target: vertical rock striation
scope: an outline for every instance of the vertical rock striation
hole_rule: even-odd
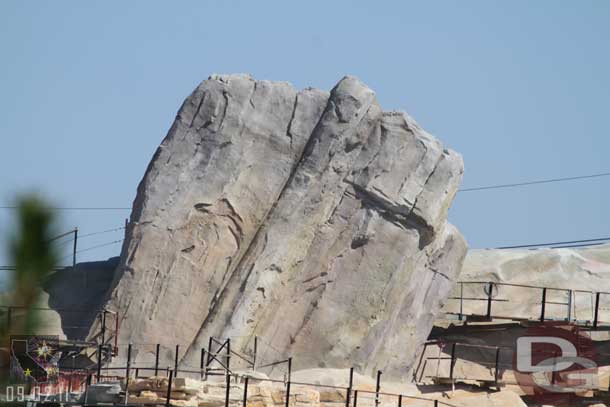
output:
[[[445,148],[404,113],[383,112],[371,90],[355,78],[345,77],[330,93],[309,89],[298,92],[286,83],[256,81],[244,75],[220,75],[203,82],[184,103],[171,130],[156,153],[140,185],[109,302],[121,314],[121,342],[160,343],[169,348],[179,342],[185,351],[181,356],[183,365],[196,365],[200,349],[207,346],[208,336],[231,337],[234,350],[250,349],[255,335],[261,338],[258,359],[266,362],[291,354],[297,368],[357,366],[362,371],[384,370],[389,377],[405,378],[459,272],[466,250],[465,240],[446,220],[447,212],[461,180],[463,165],[460,155]]]

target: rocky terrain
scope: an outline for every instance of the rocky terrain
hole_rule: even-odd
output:
[[[594,347],[598,381],[597,388],[603,391],[608,389],[610,358],[610,293],[610,272],[610,244],[575,248],[505,249],[470,250],[466,258],[460,281],[475,283],[456,286],[443,311],[453,314],[440,316],[432,333],[433,339],[440,340],[440,345],[433,343],[427,346],[417,373],[417,380],[421,382],[430,381],[433,376],[448,377],[450,370],[451,343],[467,344],[457,347],[453,372],[456,380],[468,383],[473,379],[494,381],[496,376],[495,365],[497,357],[499,369],[498,377],[503,383],[503,390],[510,390],[521,395],[531,394],[534,390],[519,383],[514,373],[514,351],[517,338],[532,335],[532,328],[537,326],[542,310],[542,291],[539,287],[547,286],[545,313],[545,320],[566,325],[568,320],[581,326],[580,332]],[[460,309],[460,293],[466,299],[485,299],[489,293],[488,282],[493,282],[492,295],[492,319],[465,322],[455,319]],[[463,300],[462,311],[464,315],[485,315],[487,302],[478,300]],[[567,405],[573,406],[588,405],[605,406],[610,402],[595,402],[591,393],[571,399]],[[592,329],[597,291],[599,292],[598,329]],[[503,347],[498,357],[495,346]],[[524,323],[518,319],[531,320]]]
[[[560,289],[547,291],[546,296],[545,319],[560,320],[566,319],[593,322],[594,316],[595,292],[608,292],[599,296],[599,320],[610,325],[610,245],[595,246],[576,248],[503,249],[470,250],[466,258],[460,280],[466,282],[483,282],[479,284],[466,284],[462,287],[456,286],[451,296],[459,297],[461,289],[464,297],[477,298],[486,298],[488,290],[486,282],[500,283],[492,289],[493,304],[492,309],[494,315],[520,317],[524,318],[540,316],[542,290],[532,287],[544,287]],[[477,313],[485,313],[486,303],[468,301],[462,303],[464,314]],[[459,301],[451,300],[446,304],[445,311],[459,312]],[[521,285],[512,287],[501,283]]]
[[[90,331],[92,323],[98,315],[98,311],[103,306],[104,298],[111,285],[113,273],[119,263],[117,257],[102,261],[80,263],[73,267],[68,267],[55,271],[49,275],[45,282],[41,282],[40,295],[36,305],[37,321],[36,332],[41,335],[58,335],[65,339],[84,339]],[[8,329],[9,333],[17,334],[25,310],[17,308],[21,305],[10,292],[0,294],[0,305],[13,306],[10,312],[11,324],[7,324],[8,320],[7,308],[0,308],[0,329]]]
[[[285,407],[287,390],[283,382],[270,379],[263,374],[250,372],[231,378],[228,393],[225,379],[202,381],[186,378],[178,378],[172,381],[170,396],[170,405],[178,407],[223,407],[228,399],[228,405],[232,407],[246,406],[251,407]],[[510,391],[498,392],[487,394],[482,390],[458,388],[451,392],[433,391],[423,394],[414,386],[410,387],[399,383],[384,383],[380,388],[380,393],[377,404],[375,395],[376,385],[374,380],[369,377],[356,374],[350,394],[350,404],[357,398],[357,406],[366,407],[395,407],[398,402],[398,395],[402,395],[400,405],[416,407],[431,407],[437,399],[439,406],[460,407],[472,407],[525,406],[517,394]],[[348,371],[336,369],[314,369],[296,372],[292,379],[300,383],[290,387],[289,407],[342,407],[346,406]],[[127,397],[124,393],[125,382],[109,387],[107,383],[90,388],[88,398],[89,403],[98,401],[122,403],[127,399],[129,404],[156,405],[165,405],[168,395],[169,379],[163,375],[150,378],[131,380],[128,387],[129,391]],[[244,392],[246,375],[249,381],[246,395]]]
[[[204,82],[185,100],[168,134],[154,156],[138,188],[120,260],[106,306],[121,313],[120,344],[161,343],[165,350],[181,344],[181,365],[197,365],[200,348],[207,346],[208,337],[231,338],[233,348],[248,354],[256,335],[260,338],[259,359],[267,362],[293,355],[296,368],[355,366],[367,374],[381,368],[389,378],[407,378],[417,355],[460,270],[467,246],[459,232],[446,221],[447,212],[462,178],[462,158],[428,134],[405,113],[383,112],[373,91],[354,77],[345,77],[329,92],[312,89],[297,91],[289,83],[258,81],[246,75],[214,75]],[[150,352],[141,351],[134,356],[139,362],[151,357]],[[164,362],[172,361],[169,351]]]

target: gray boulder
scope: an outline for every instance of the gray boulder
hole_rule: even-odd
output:
[[[203,82],[184,102],[170,131],[150,163],[137,194],[108,305],[121,314],[120,343],[133,342],[138,362],[152,360],[152,349],[137,344],[161,343],[165,350],[163,363],[172,364],[171,348],[180,343],[182,366],[197,366],[201,347],[207,347],[208,337],[231,338],[233,350],[249,353],[256,335],[260,338],[257,358],[261,364],[293,355],[295,368],[344,367],[354,366],[366,373],[382,368],[387,377],[406,378],[439,310],[452,287],[466,253],[466,243],[457,230],[446,222],[447,212],[462,178],[463,168],[461,156],[445,148],[404,113],[383,112],[371,90],[352,76],[343,78],[330,93],[312,89],[298,91],[286,83],[256,81],[246,75],[216,75]]]

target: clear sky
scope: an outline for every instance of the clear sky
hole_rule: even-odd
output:
[[[406,109],[422,126],[465,157],[465,187],[610,171],[610,2],[606,0],[558,1],[327,1],[245,1],[241,2],[169,1],[0,1],[0,202],[11,205],[17,193],[38,190],[58,206],[130,207],[146,165],[171,124],[179,105],[198,83],[213,73],[250,72],[255,78],[289,81],[299,88],[311,86],[329,89],[345,74],[356,75],[375,90],[384,110]],[[449,218],[461,229],[472,247],[481,247],[609,236],[610,177],[591,180],[458,194]],[[82,235],[122,226],[130,211],[61,211],[62,230],[78,226]],[[8,261],[3,250],[14,211],[0,209],[0,266]],[[79,254],[80,261],[103,259],[118,254],[121,246],[117,244]],[[121,231],[82,238],[80,250],[122,238]]]

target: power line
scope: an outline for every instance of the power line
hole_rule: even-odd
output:
[[[81,235],[77,235],[79,240],[87,237],[104,234],[118,231],[122,230],[126,228],[125,226],[120,226],[122,227],[93,232]],[[55,241],[59,238],[67,236],[72,236],[68,240],[58,243],[57,242],[57,247],[62,247],[70,243],[74,242],[74,235],[75,229],[65,234],[52,239],[51,241]]]
[[[605,173],[600,173],[578,176],[528,181],[516,183],[502,184],[483,186],[458,189],[458,192],[466,192],[496,189],[542,184],[568,181],[589,179],[610,176],[610,172],[603,172]],[[74,210],[97,211],[131,210],[132,207],[48,207],[49,210],[66,211]],[[0,206],[0,209],[18,209],[18,206]]]
[[[598,242],[597,243],[579,244],[573,245],[553,246],[549,247],[553,249],[564,248],[576,248],[589,247],[601,245],[608,243],[609,242]]]
[[[91,236],[103,234],[112,232],[119,231],[125,229],[125,226],[121,226],[121,227],[101,231],[93,232],[87,234],[79,235],[78,238],[80,239]]]
[[[73,244],[74,240],[74,237],[71,237],[71,238],[62,242],[58,243],[56,243],[56,248],[62,248],[67,245],[69,244]]]
[[[0,266],[0,271],[14,271],[16,270],[16,266]],[[61,270],[65,268],[72,267],[70,266],[60,266],[58,267],[53,267],[52,269],[53,271],[57,271]]]
[[[554,242],[533,244],[520,245],[506,246],[497,247],[494,249],[509,249],[528,248],[545,247],[549,246],[553,248],[568,247],[567,245],[573,245],[572,247],[592,246],[598,244],[603,244],[610,240],[610,237],[605,237],[603,238],[587,239],[567,241]],[[592,243],[597,242],[599,243]]]
[[[45,209],[52,210],[62,211],[64,210],[68,211],[69,210],[105,210],[109,211],[114,210],[131,210],[131,207],[48,207]],[[18,209],[18,206],[0,206],[0,209]]]
[[[76,229],[73,229],[60,235],[54,237],[49,240],[49,242],[52,242],[59,239],[67,236],[72,235],[75,233]]]
[[[94,250],[105,247],[109,246],[123,242],[124,239],[119,239],[114,241],[113,241],[93,246],[78,250],[77,251],[65,256],[60,259],[61,260],[71,257],[76,254]]]
[[[465,192],[486,190],[493,189],[508,188],[531,185],[550,183],[569,181],[576,180],[588,179],[600,177],[610,176],[610,171],[605,173],[601,173],[579,176],[568,177],[547,179],[532,181],[521,182],[519,183],[503,184],[484,186],[460,189],[459,192]]]
[[[84,249],[78,250],[77,249],[76,254],[92,250],[108,246],[119,243],[120,243],[125,239],[120,239],[114,241],[97,245],[89,247]],[[72,255],[71,253],[70,257]]]
[[[89,251],[108,246],[122,242],[125,239],[120,239],[114,241],[101,244],[79,250],[61,258],[62,260],[66,258],[71,257],[75,254],[83,252]],[[125,226],[121,226],[116,228],[93,232],[79,236],[81,238],[97,235],[118,231],[122,230],[126,228]],[[76,229],[72,230],[53,238],[48,242],[52,242],[56,240],[73,234]],[[0,266],[0,271],[11,271],[15,269],[15,266]],[[75,240],[72,236],[72,238],[59,244],[60,247]],[[72,267],[70,266],[63,266],[66,267]]]
[[[610,243],[610,237],[603,237],[601,238],[583,239],[577,240],[552,242],[532,244],[505,246],[501,246],[492,249],[516,249],[525,248],[529,249],[542,248],[550,248],[554,249],[561,248],[576,248],[600,245]],[[117,240],[97,245],[76,251],[76,254],[93,250],[109,246],[123,242],[125,239],[119,239]],[[83,236],[87,236],[125,229],[125,227],[121,227],[119,228],[111,229],[98,232],[94,232]],[[0,271],[10,271],[15,270],[15,266],[0,266]],[[73,256],[72,252],[69,256],[65,256],[64,258]],[[66,268],[71,266],[62,266]],[[59,270],[61,267],[55,269]]]
[[[61,258],[60,261],[66,258],[71,257],[75,254],[90,251],[123,242],[124,239],[121,239],[113,241],[78,250],[75,252]],[[0,271],[12,271],[17,268],[14,266],[0,266]],[[68,268],[73,266],[61,266],[52,269],[55,270],[60,270],[64,268]]]

